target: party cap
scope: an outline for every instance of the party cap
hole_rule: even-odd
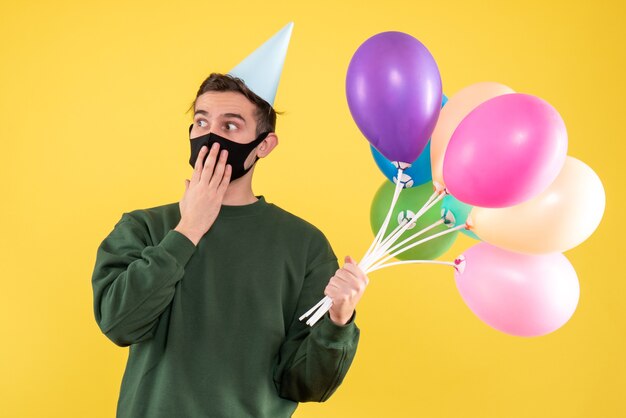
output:
[[[228,73],[231,75],[242,79],[248,87],[256,94],[265,100],[273,106],[280,78],[292,31],[294,24],[290,22],[272,37],[259,47]]]

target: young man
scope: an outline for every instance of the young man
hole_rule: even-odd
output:
[[[270,104],[251,90],[240,80],[228,75],[212,74],[201,86],[194,102],[194,123],[189,129],[194,170],[180,202],[125,213],[98,249],[93,279],[95,318],[102,332],[119,346],[131,346],[117,406],[117,417],[150,418],[198,417],[275,418],[291,416],[299,401],[324,401],[339,387],[354,357],[360,333],[354,321],[355,308],[369,280],[349,256],[341,270],[326,237],[312,225],[253,194],[251,183],[256,158],[265,158],[279,143],[274,131],[276,115]],[[325,294],[334,300],[330,312],[312,329],[297,319]]]

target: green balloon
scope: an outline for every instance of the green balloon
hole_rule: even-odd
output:
[[[422,185],[402,190],[393,211],[385,236],[389,234],[404,220],[408,221],[423,206],[433,193],[433,185],[431,181]],[[434,259],[440,256],[450,249],[457,237],[459,231],[456,231],[421,244],[395,257],[401,260],[415,260]],[[370,212],[370,223],[375,236],[383,223],[391,204],[396,185],[386,180],[379,189],[373,199]],[[431,225],[441,219],[441,200],[415,221],[415,225],[406,230],[394,245],[398,244],[405,239]],[[447,225],[443,224],[432,229],[408,242],[404,246],[438,233],[449,229]]]

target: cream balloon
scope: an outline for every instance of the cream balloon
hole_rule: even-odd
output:
[[[431,137],[431,162],[433,183],[436,190],[441,190],[445,187],[443,177],[443,161],[447,146],[455,130],[462,120],[474,109],[482,103],[494,97],[515,92],[510,88],[501,84],[493,82],[480,82],[466,87],[461,90],[451,97],[446,104],[441,110],[437,123]]]
[[[583,242],[596,230],[604,214],[606,195],[601,181],[593,170],[583,162],[568,155],[562,170],[554,182],[541,194],[521,204],[504,208],[488,208],[474,207],[467,220],[472,229],[482,240],[499,247],[522,253],[537,254],[566,251],[575,247]]]

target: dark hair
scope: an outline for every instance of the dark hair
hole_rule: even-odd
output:
[[[256,120],[257,124],[256,133],[257,136],[264,132],[275,132],[277,113],[270,104],[247,87],[242,79],[227,74],[211,73],[202,83],[199,88],[195,98],[187,112],[195,108],[196,101],[199,96],[207,92],[238,92],[242,94],[256,106]]]

